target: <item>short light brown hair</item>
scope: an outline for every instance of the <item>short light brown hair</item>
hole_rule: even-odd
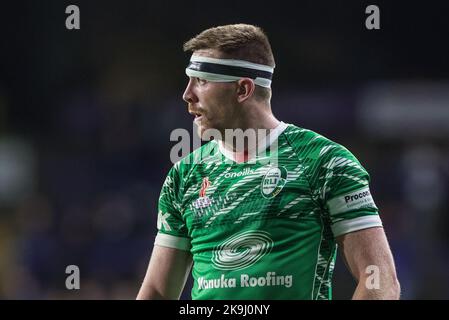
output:
[[[257,26],[246,24],[233,24],[210,28],[203,31],[191,39],[184,43],[183,48],[186,52],[192,52],[205,49],[213,49],[218,50],[221,54],[220,58],[244,60],[264,65],[275,66],[275,62],[272,50],[267,36],[263,30]],[[268,100],[271,96],[271,89],[256,86],[256,97]]]

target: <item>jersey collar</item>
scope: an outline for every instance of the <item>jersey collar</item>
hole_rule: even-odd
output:
[[[226,148],[223,141],[218,141],[218,148],[222,155],[232,161],[240,163],[248,160],[253,158],[257,154],[259,154],[264,151],[271,146],[274,141],[278,138],[287,127],[289,125],[281,121],[279,125],[275,128],[271,130],[267,137],[258,143],[257,153],[256,150],[248,150],[247,154],[243,155],[240,155]]]

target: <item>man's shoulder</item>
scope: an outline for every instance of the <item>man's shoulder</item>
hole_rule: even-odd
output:
[[[319,133],[312,130],[300,127],[293,124],[289,124],[283,134],[288,143],[295,152],[301,157],[316,159],[326,154],[334,154],[347,151],[347,149],[342,145]]]
[[[193,151],[178,161],[174,164],[171,170],[176,172],[177,174],[184,175],[188,174],[197,167],[198,163],[199,164],[209,163],[220,160],[217,157],[217,141],[213,140],[206,143]]]
[[[285,138],[295,153],[297,157],[305,166],[312,185],[320,186],[325,182],[336,177],[346,177],[348,184],[348,188],[352,188],[356,185],[361,187],[365,186],[364,181],[368,175],[367,172],[353,153],[344,146],[318,133],[311,130],[298,127],[293,125],[289,125],[285,132]],[[340,182],[346,179],[339,179],[341,178],[334,180]]]

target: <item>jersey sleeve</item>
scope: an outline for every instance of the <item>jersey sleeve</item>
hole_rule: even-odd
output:
[[[378,209],[371,194],[369,186],[370,178],[368,173],[352,153],[343,146],[336,144],[324,146],[320,151],[323,155],[320,157],[319,166],[318,188],[319,196],[327,214],[330,219],[331,227],[334,237],[359,230],[375,227],[381,227],[382,223],[378,213]]]
[[[179,249],[189,251],[191,247],[190,239],[184,218],[183,217],[181,211],[181,202],[179,198],[181,193],[181,179],[178,164],[172,167],[167,176],[163,184],[159,198],[158,209],[158,215],[157,224],[158,232],[155,241],[155,245]]]

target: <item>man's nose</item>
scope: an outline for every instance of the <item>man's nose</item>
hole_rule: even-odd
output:
[[[194,93],[192,89],[192,79],[189,79],[189,83],[188,83],[183,95],[183,100],[187,102],[188,103],[194,103],[198,101],[198,99],[196,95]]]

